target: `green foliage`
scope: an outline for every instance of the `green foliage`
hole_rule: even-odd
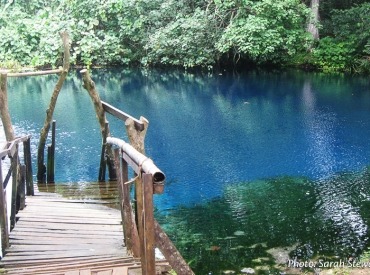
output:
[[[308,5],[310,1],[292,0],[199,0],[163,0],[102,0],[36,0],[34,1],[10,1],[0,4],[0,63],[39,67],[58,67],[61,63],[61,42],[58,33],[66,29],[70,34],[72,41],[71,50],[72,54],[71,63],[81,65],[119,65],[140,64],[144,66],[164,65],[186,67],[203,67],[208,68],[225,61],[237,62],[241,60],[262,64],[275,64],[303,62],[307,60],[326,70],[339,70],[348,65],[346,54],[351,54],[353,70],[364,72],[370,67],[368,50],[369,32],[369,3],[363,0],[339,1],[324,1],[320,10],[325,20],[330,23],[324,25],[327,29],[326,34],[330,34],[334,40],[324,40],[315,51],[314,55],[303,55],[311,41],[305,30],[309,13]]]
[[[314,56],[316,59],[316,63],[323,71],[345,71],[360,72],[362,73],[370,71],[369,49],[370,33],[370,3],[365,3],[345,10],[332,10],[331,17],[333,37],[326,37],[320,40],[318,48],[314,50]]]
[[[202,10],[196,9],[194,13],[188,16],[179,18],[166,25],[166,26],[155,31],[149,39],[145,48],[149,54],[142,59],[142,64],[155,64],[172,65],[188,67],[213,65],[216,59],[217,52],[214,45],[219,35],[216,25],[212,17]]]
[[[252,60],[260,63],[269,62],[281,62],[287,55],[291,56],[304,47],[308,41],[308,37],[304,30],[304,26],[308,15],[308,8],[299,2],[301,1],[291,0],[276,1],[270,0],[263,0],[261,1],[243,1],[242,5],[231,18],[230,23],[226,28],[220,40],[217,44],[217,48],[223,53],[231,52],[234,54],[241,54]],[[222,8],[226,5],[220,2]],[[234,6],[237,6],[237,1]]]
[[[354,52],[353,44],[349,42],[341,42],[329,37],[327,37],[320,40],[320,44],[313,52],[315,59],[316,64],[325,72],[344,71],[349,68],[351,64],[352,56]]]

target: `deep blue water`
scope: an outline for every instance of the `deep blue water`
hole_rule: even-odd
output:
[[[334,205],[347,203],[347,197],[353,195],[349,190],[336,195],[335,188],[341,184],[324,185],[339,173],[354,173],[363,171],[370,163],[370,83],[368,78],[359,76],[331,76],[311,73],[293,72],[271,72],[255,71],[238,74],[225,72],[221,74],[182,73],[174,71],[102,70],[93,72],[92,76],[102,99],[107,102],[138,118],[142,115],[150,121],[146,142],[146,152],[166,174],[168,180],[164,194],[156,197],[156,205],[161,213],[179,206],[193,207],[229,193],[234,184],[236,189],[243,185],[260,180],[286,176],[304,178],[314,182],[321,210],[327,214]],[[56,182],[83,181],[93,181],[97,180],[101,141],[93,106],[87,93],[82,87],[82,82],[78,73],[68,78],[59,97],[54,117],[57,121]],[[42,125],[46,108],[57,77],[53,76],[9,79],[9,94],[11,117],[18,133],[32,133],[34,151],[37,145],[39,129]],[[125,138],[125,129],[121,121],[108,117],[113,136]],[[365,230],[367,235],[367,225],[360,230]],[[365,200],[370,197],[366,191]]]

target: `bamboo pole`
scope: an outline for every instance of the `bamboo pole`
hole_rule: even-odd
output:
[[[87,69],[84,69],[79,72],[82,74],[83,86],[87,91],[93,103],[97,118],[99,123],[100,129],[102,135],[103,145],[105,138],[110,136],[109,130],[106,126],[106,118],[104,109],[98,92],[97,92],[95,84],[91,78],[89,73]],[[107,163],[109,170],[109,176],[110,180],[116,180],[116,172],[114,168],[114,158],[111,146],[107,144],[105,150],[107,159]]]
[[[64,51],[63,69],[59,76],[58,82],[56,84],[52,95],[50,101],[48,109],[46,111],[46,116],[42,130],[41,128],[39,143],[38,147],[37,162],[37,182],[41,183],[45,182],[45,176],[46,168],[44,162],[44,154],[47,136],[50,128],[50,124],[52,120],[54,111],[56,105],[57,99],[68,73],[70,66],[70,41],[68,33],[65,31],[60,34],[62,39]]]

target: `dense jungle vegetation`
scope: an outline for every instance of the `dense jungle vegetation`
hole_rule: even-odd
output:
[[[211,68],[237,64],[245,66],[260,65],[296,66],[314,68],[325,71],[340,71],[366,73],[370,72],[370,1],[358,0],[183,0],[37,0],[30,1],[20,0],[0,0],[0,66],[9,68],[22,66],[43,67],[55,67],[59,65],[61,42],[58,33],[65,29],[69,31],[72,41],[72,64],[89,66],[94,65],[99,66],[122,65],[200,67]]]

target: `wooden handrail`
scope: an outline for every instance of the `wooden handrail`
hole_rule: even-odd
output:
[[[27,136],[19,137],[6,143],[4,149],[0,151],[0,225],[2,244],[1,248],[4,256],[5,251],[9,246],[9,230],[7,208],[7,202],[4,191],[11,175],[13,177],[11,203],[10,229],[13,229],[16,221],[15,213],[25,205],[25,190],[27,190],[27,195],[34,195],[33,185],[30,141],[31,135],[25,135]],[[9,157],[11,160],[11,165],[7,174],[5,182],[3,181],[2,168],[2,162],[5,157]],[[24,165],[21,165],[18,155],[18,143],[23,143],[24,155]],[[18,174],[19,170],[22,175]]]
[[[135,127],[136,129],[140,131],[144,130],[144,123],[141,121],[124,112],[109,104],[103,101],[101,101],[104,111],[124,121],[125,121],[130,118],[131,119],[134,121]]]
[[[108,137],[107,143],[117,147],[115,150],[115,163],[117,170],[120,199],[121,211],[123,223],[123,229],[125,236],[127,249],[133,253],[137,257],[141,258],[143,274],[148,275],[155,274],[155,260],[154,247],[157,246],[161,251],[177,274],[188,275],[193,275],[194,273],[171,241],[154,218],[153,207],[153,197],[155,186],[158,184],[164,185],[165,177],[164,173],[155,165],[153,161],[138,151],[132,146],[121,139]],[[128,164],[134,170],[137,175],[135,186],[136,200],[136,210],[134,214],[130,204],[130,190],[128,178]]]
[[[20,137],[13,140],[9,142],[7,142],[5,146],[6,148],[1,151],[0,152],[0,158],[2,158],[6,156],[13,157],[15,152],[16,146],[17,145],[26,141],[31,138],[31,135],[25,135],[27,136]]]

